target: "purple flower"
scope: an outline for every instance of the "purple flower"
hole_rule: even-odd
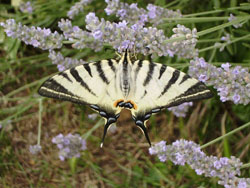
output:
[[[97,30],[93,32],[93,37],[98,40],[102,38],[103,34],[102,31],[98,30]]]
[[[125,9],[121,9],[117,11],[118,16],[121,16],[119,17],[124,18],[126,16],[127,12]]]
[[[208,80],[208,79],[207,75],[203,74],[201,74],[198,79],[200,79],[198,80],[204,82]]]
[[[189,74],[191,76],[205,82],[208,85],[212,85],[218,92],[221,101],[224,102],[230,100],[237,104],[248,104],[250,101],[250,74],[248,69],[238,66],[234,67],[236,68],[231,68],[231,65],[228,63],[223,64],[218,68],[212,65],[205,62],[203,58],[196,58],[190,61]]]
[[[226,158],[227,157],[220,158],[213,156],[206,156],[205,153],[200,150],[200,146],[194,142],[181,139],[176,141],[170,145],[166,145],[166,142],[164,141],[157,143],[149,148],[149,153],[152,155],[156,155],[160,160],[164,162],[168,159],[177,165],[183,165],[187,164],[193,169],[195,170],[196,174],[200,175],[204,174],[204,176],[209,177],[215,177],[219,178],[218,184],[223,185],[226,187],[235,187],[235,186],[244,188],[250,185],[250,178],[238,178],[237,175],[240,175],[240,169],[243,164],[240,160],[234,157]]]
[[[57,144],[58,149],[60,149],[59,153],[59,157],[62,161],[66,159],[67,158],[78,157],[79,159],[80,155],[80,152],[84,150],[86,150],[86,141],[83,139],[77,134],[74,135],[70,134],[69,134],[65,136],[61,134],[60,134],[53,138],[52,139],[52,143]]]
[[[188,102],[184,103],[175,107],[172,107],[168,108],[168,110],[173,112],[175,116],[180,117],[185,117],[187,112],[188,112],[189,107],[193,105],[193,103],[191,102]]]
[[[240,100],[241,96],[240,98],[240,95],[236,94],[233,96],[233,100],[235,104],[238,104]]]
[[[6,23],[1,24],[4,28],[4,30],[8,36],[13,38],[17,38],[23,41],[27,44],[40,48],[44,50],[52,49],[61,48],[62,44],[63,36],[59,34],[56,32],[52,33],[49,29],[43,29],[39,27],[33,27],[35,26],[29,27],[24,25],[24,26],[20,23],[16,23],[14,19],[10,19],[5,22]]]
[[[92,0],[81,0],[81,1],[74,4],[67,13],[67,16],[71,19],[72,19],[81,12],[83,12],[83,10],[84,6],[85,6],[92,2]]]
[[[221,66],[225,71],[229,71],[229,69],[231,65],[227,62],[227,63],[221,65]]]
[[[229,23],[230,22],[237,19],[234,15],[230,13],[230,17],[228,19]],[[238,24],[233,24],[233,27],[237,28],[242,27],[243,24],[241,23],[236,23]]]
[[[156,16],[156,6],[155,6],[151,4],[150,3],[147,7],[148,12],[149,10],[148,15],[150,19],[154,19]]]
[[[42,146],[40,145],[30,145],[29,149],[30,153],[34,155],[40,152],[42,148]]]
[[[55,51],[50,51],[48,56],[51,60],[53,64],[56,64],[59,71],[61,72],[67,69],[74,67],[78,65],[81,65],[85,63],[87,63],[82,60],[80,60],[69,58],[64,58],[62,54],[60,52],[56,53]]]
[[[179,10],[175,11],[174,11],[157,6],[150,4],[147,6],[147,10],[138,7],[136,3],[129,4],[121,2],[118,0],[111,0],[107,1],[104,1],[107,3],[107,7],[105,9],[105,13],[106,11],[107,15],[116,14],[117,18],[118,16],[120,20],[125,20],[132,25],[139,22],[144,26],[144,22],[149,22],[153,24],[155,26],[161,23],[162,23],[164,18],[171,18],[180,17],[182,16]]]
[[[33,10],[33,7],[31,6],[33,6],[31,2],[29,1],[28,0],[25,4],[25,2],[21,2],[19,8],[21,12],[26,13],[32,14]]]

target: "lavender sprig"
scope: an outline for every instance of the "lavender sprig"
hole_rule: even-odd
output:
[[[193,106],[193,102],[186,102],[182,104],[177,106],[168,108],[169,111],[173,112],[175,116],[180,117],[186,117],[186,113],[187,113],[190,106]]]
[[[86,27],[89,31],[85,31],[76,26],[72,26],[72,23],[68,20],[62,20],[58,23],[60,28],[64,33],[65,38],[73,42],[73,48],[81,49],[87,47],[94,49],[97,51],[101,49],[104,44],[108,44],[110,45],[119,52],[129,49],[141,54],[147,55],[156,53],[160,56],[170,56],[177,55],[184,58],[192,58],[197,56],[197,49],[195,49],[196,42],[197,40],[196,29],[191,30],[181,25],[179,25],[173,29],[174,34],[170,38],[185,36],[186,39],[178,42],[170,43],[164,42],[169,38],[164,35],[163,30],[159,30],[154,27],[144,27],[140,24],[136,24],[130,25],[125,21],[117,23],[112,23],[103,19],[99,20],[99,18],[95,16],[95,13],[89,13],[86,17]]]
[[[57,144],[58,149],[60,149],[59,154],[59,156],[60,160],[64,161],[67,158],[77,157],[78,159],[80,156],[80,152],[87,149],[86,145],[86,141],[79,136],[81,135],[75,134],[76,135],[69,134],[65,136],[61,134],[58,135],[52,139],[52,143]]]
[[[32,14],[34,8],[33,7],[32,3],[29,1],[25,2],[21,2],[19,8],[21,12],[26,13]]]
[[[75,16],[79,14],[79,12],[82,12],[84,7],[85,6],[92,2],[92,0],[81,0],[81,1],[74,4],[67,13],[67,16],[71,19],[73,19]]]
[[[248,68],[242,68],[241,66],[237,66],[233,68],[229,68],[232,66],[228,63],[222,64],[220,69],[212,65],[207,63],[203,58],[196,58],[192,60],[190,60],[189,75],[200,80],[200,81],[204,82],[208,85],[212,85],[217,90],[219,95],[222,102],[228,101],[232,101],[236,104],[242,104],[247,105],[250,101],[250,74]]]
[[[175,11],[156,6],[152,4],[148,4],[147,9],[148,10],[146,10],[142,8],[138,8],[137,3],[128,4],[126,3],[121,2],[118,0],[105,0],[106,4],[107,2],[107,6],[105,9],[105,13],[106,11],[107,15],[116,14],[117,18],[118,16],[120,20],[126,20],[129,24],[133,25],[134,24],[139,24],[144,25],[145,22],[151,23],[155,26],[160,25],[158,24],[162,23],[164,18],[178,18],[182,17],[182,15],[179,10]]]
[[[1,21],[0,26],[4,27],[4,30],[9,37],[15,38],[19,39],[23,41],[27,44],[40,48],[44,50],[60,48],[62,47],[63,36],[61,35],[56,31],[53,34],[50,29],[43,28],[37,27],[31,26],[33,27],[29,27],[20,23],[16,23],[14,19],[8,19],[10,20],[6,20],[6,22],[2,22]]]
[[[166,141],[162,141],[149,148],[149,153],[152,155],[157,155],[160,161],[164,162],[168,160],[172,161],[175,165],[182,165],[188,164],[191,168],[195,170],[196,174],[201,175],[203,174],[206,177],[215,177],[219,178],[218,184],[224,185],[227,188],[247,188],[250,184],[250,178],[237,178],[240,174],[240,169],[243,163],[237,158],[233,156],[229,158],[224,157],[220,158],[213,156],[208,156],[203,152],[201,150],[199,145],[191,141],[181,139],[176,141],[170,145],[166,145]]]
[[[29,146],[29,150],[31,154],[35,155],[41,151],[42,150],[42,146],[37,144],[38,145],[31,145]]]
[[[56,53],[56,52],[52,50],[52,51],[49,52],[49,56],[48,56],[52,61],[52,63],[57,65],[57,67],[60,72],[70,68],[74,67],[78,65],[83,65],[81,64],[87,63],[81,59],[79,60],[71,58],[66,57],[65,59],[62,54],[59,52]]]
[[[230,13],[230,17],[228,19],[229,23],[230,22],[237,19],[234,15]],[[242,27],[244,25],[241,23],[236,23],[238,24],[233,24],[233,27],[238,28]]]

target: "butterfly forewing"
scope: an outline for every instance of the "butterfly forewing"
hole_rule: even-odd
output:
[[[81,104],[85,104],[94,105],[98,106],[100,109],[104,108],[103,111],[110,111],[115,114],[118,109],[113,106],[113,104],[116,99],[117,95],[115,91],[116,79],[117,62],[114,60],[103,60],[99,62],[90,63],[81,65],[70,69],[60,73],[54,76],[43,83],[39,90],[39,94],[43,96],[65,100]]]
[[[155,110],[169,107],[178,105],[182,103],[196,100],[201,99],[210,98],[212,95],[211,91],[201,82],[174,68],[158,63],[153,63],[145,60],[143,61],[136,61],[133,65],[134,74],[135,82],[135,92],[131,98],[137,105],[137,110],[131,111],[136,115],[142,115],[151,112]]]

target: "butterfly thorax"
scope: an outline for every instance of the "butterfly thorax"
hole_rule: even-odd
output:
[[[119,72],[118,76],[119,76],[118,82],[120,88],[122,92],[122,94],[125,100],[128,97],[131,90],[132,78],[132,74],[131,76],[132,71],[132,67],[130,58],[130,54],[126,52],[124,52],[119,62],[119,68],[118,72]]]

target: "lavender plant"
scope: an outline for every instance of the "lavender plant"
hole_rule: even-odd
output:
[[[218,184],[222,185],[226,188],[245,188],[250,187],[250,178],[239,178],[240,173],[240,169],[243,164],[239,159],[233,156],[229,158],[224,157],[220,158],[213,156],[208,156],[203,152],[201,150],[200,146],[194,142],[181,139],[174,142],[170,145],[166,145],[166,141],[162,141],[157,143],[153,146],[149,148],[149,153],[152,155],[157,155],[160,161],[164,162],[168,160],[172,161],[175,165],[179,165],[183,166],[187,164],[193,169],[194,169],[197,175],[203,175],[206,177],[215,177],[219,178]]]
[[[240,66],[237,66],[233,68],[229,68],[232,66],[228,63],[222,64],[220,69],[208,63],[202,58],[196,58],[190,61],[189,74],[190,75],[209,85],[213,85],[214,88],[217,89],[221,101],[224,102],[230,100],[237,104],[242,104],[247,105],[250,101],[250,77],[249,70]]]
[[[87,149],[86,145],[86,141],[80,137],[81,136],[77,134],[73,135],[69,133],[69,134],[65,136],[61,134],[58,135],[52,139],[52,143],[56,144],[59,150],[59,156],[60,160],[64,161],[66,158],[70,158],[74,157],[79,158],[80,156],[80,152],[85,150]]]
[[[73,5],[67,13],[67,16],[71,19],[72,19],[81,12],[83,11],[84,6],[85,6],[92,2],[92,0],[82,0],[79,2],[75,3],[75,5]]]
[[[25,13],[32,14],[34,7],[33,9],[32,2],[28,1],[26,2],[21,2],[19,8],[21,12]]]

